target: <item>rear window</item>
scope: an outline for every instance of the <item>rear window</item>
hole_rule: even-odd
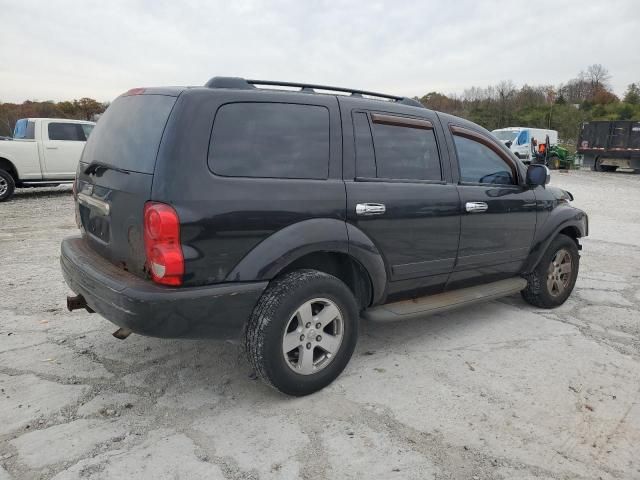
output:
[[[157,154],[163,131],[172,108],[177,97],[158,95],[134,95],[121,97],[114,101],[100,118],[87,141],[82,158],[82,162],[101,162],[125,170],[146,173],[153,173]]]
[[[49,140],[78,141],[86,141],[86,136],[81,124],[75,123],[52,122],[48,124],[48,136]]]
[[[329,156],[329,113],[326,107],[309,105],[274,103],[235,103],[224,105],[218,109],[213,128],[208,161],[210,169],[220,176],[279,178],[324,179],[328,178]]]

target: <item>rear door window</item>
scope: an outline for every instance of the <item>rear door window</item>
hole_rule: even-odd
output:
[[[48,124],[48,136],[49,140],[76,141],[86,141],[86,137],[81,124],[75,123],[52,122]]]
[[[323,179],[328,177],[330,147],[329,110],[324,106],[278,103],[233,103],[221,106],[216,114],[211,137],[208,161],[209,167],[216,175],[239,177]]]
[[[440,181],[442,177],[441,167],[436,140],[432,125],[429,121],[381,114],[372,114],[373,140],[375,153],[376,173],[377,178],[405,180],[423,180]]]
[[[357,112],[353,114],[353,119],[355,139],[356,161],[356,177],[373,178],[377,177],[375,154],[373,146],[371,131],[367,113],[362,112]]]

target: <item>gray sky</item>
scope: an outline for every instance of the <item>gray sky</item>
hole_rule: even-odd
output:
[[[515,84],[558,84],[572,78],[591,63],[601,63],[611,72],[614,91],[621,96],[629,82],[640,82],[640,49],[637,38],[640,27],[640,12],[638,0],[474,1],[450,0],[428,1],[261,1],[245,0],[132,1],[0,0],[0,101],[59,100],[89,96],[105,102],[134,86],[201,85],[213,75],[223,75],[327,84],[413,96],[435,90],[447,93],[460,93],[471,85],[484,86],[511,79]]]

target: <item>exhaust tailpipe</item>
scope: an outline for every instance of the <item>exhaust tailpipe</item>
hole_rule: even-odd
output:
[[[122,327],[115,331],[112,335],[116,338],[122,340],[126,339],[132,332],[129,328]]]

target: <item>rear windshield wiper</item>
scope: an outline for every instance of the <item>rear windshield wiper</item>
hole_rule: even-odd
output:
[[[130,174],[128,171],[112,165],[106,163],[100,162],[93,162],[86,167],[84,171],[85,174],[95,174],[101,170],[111,170],[126,174]]]

